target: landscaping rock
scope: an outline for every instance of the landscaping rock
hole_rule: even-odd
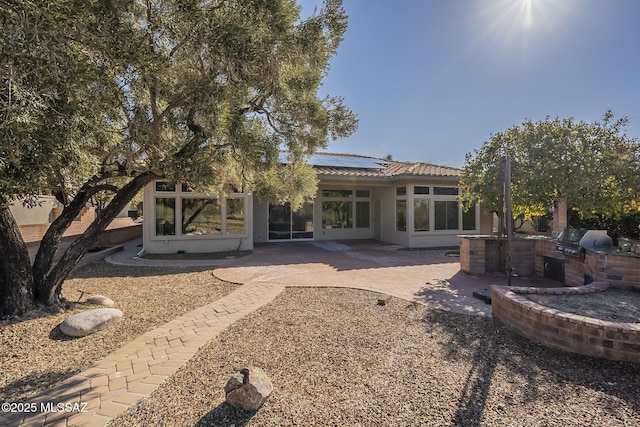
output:
[[[115,304],[113,300],[105,296],[101,295],[93,295],[87,299],[87,302],[91,304],[107,306],[108,307],[113,307]]]
[[[110,325],[115,323],[121,319],[123,314],[120,310],[112,308],[101,308],[86,311],[70,316],[60,324],[60,331],[66,335],[74,337],[81,337],[92,334],[104,329]]]
[[[237,408],[248,411],[257,411],[262,405],[273,389],[271,381],[264,371],[261,368],[254,367],[241,370],[230,378],[224,388],[226,395],[226,402]]]

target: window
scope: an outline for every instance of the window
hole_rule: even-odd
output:
[[[405,196],[406,194],[406,187],[397,187],[396,190],[396,196]]]
[[[444,195],[455,196],[459,194],[459,189],[456,187],[434,187],[434,192],[433,190],[434,195]]]
[[[176,188],[176,186],[177,185],[166,182],[159,181],[155,182],[155,191],[158,192],[175,192]]]
[[[175,210],[176,198],[156,198],[155,201],[156,236],[166,236],[175,235],[176,230],[175,227]]]
[[[322,204],[322,224],[323,228],[351,228],[353,225],[353,203],[349,201],[324,201]]]
[[[218,199],[210,198],[182,198],[182,234],[189,235],[214,235],[222,233],[222,225],[221,208]]]
[[[291,212],[291,239],[309,239],[313,238],[313,202],[304,202],[302,206],[296,211]]]
[[[414,194],[417,195],[429,195],[430,193],[430,188],[427,186],[414,186]]]
[[[269,204],[269,222],[268,226],[269,232],[269,240],[311,239],[313,238],[314,225],[313,224],[313,203],[309,202],[304,202],[302,206],[296,211],[292,211],[289,202],[283,205],[273,204]]]
[[[414,199],[414,231],[429,231],[429,199]]]
[[[462,216],[463,226],[463,230],[476,230],[476,209],[474,204],[467,212],[463,212]]]
[[[367,201],[356,201],[356,228],[366,228],[370,227],[370,203]]]
[[[330,198],[328,197],[335,198],[350,198],[354,195],[352,190],[323,190],[322,192],[322,196],[325,197]]]
[[[246,194],[237,193],[226,198],[220,199],[198,194],[196,190],[187,184],[156,181],[152,184],[157,196],[154,200],[155,216],[155,236],[162,238],[166,236],[186,236],[190,237],[207,236],[219,237],[245,235],[246,231],[246,214],[245,210],[246,202]],[[165,194],[169,192],[174,193],[173,195]]]
[[[322,203],[322,227],[326,229],[339,228],[370,228],[370,190],[342,189],[326,189],[321,191],[322,196],[324,199]]]
[[[291,208],[289,202],[281,205],[277,204],[269,204],[269,217],[268,221],[269,233],[269,240],[291,239]]]
[[[458,217],[459,219],[459,209],[457,201],[434,201],[435,225],[435,230],[455,230],[459,228]]]
[[[396,231],[406,231],[406,200],[396,200]]]
[[[244,210],[244,199],[232,198],[228,198],[226,201],[226,235],[235,234],[245,234],[245,225],[244,221],[245,217]]]

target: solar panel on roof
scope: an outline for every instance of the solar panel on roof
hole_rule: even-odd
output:
[[[370,158],[351,156],[340,156],[321,154],[315,154],[309,159],[309,163],[314,166],[342,167],[353,168],[380,169],[384,169],[384,162],[381,160]]]
[[[313,166],[338,167],[345,168],[374,169],[384,169],[386,164],[385,161],[378,159],[354,156],[342,155],[320,154],[312,155],[309,159],[309,163]],[[279,158],[282,163],[287,163],[289,153],[281,152]]]

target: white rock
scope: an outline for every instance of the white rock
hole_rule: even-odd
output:
[[[224,388],[226,395],[226,402],[235,407],[248,411],[257,411],[262,405],[273,390],[273,386],[270,379],[261,368],[253,367],[248,369],[243,369],[231,377]]]
[[[113,308],[100,308],[82,312],[69,317],[60,324],[60,330],[66,335],[74,337],[80,337],[92,334],[104,329],[110,325],[115,323],[121,319],[123,314],[120,310]]]
[[[115,305],[114,301],[111,299],[105,296],[101,295],[93,295],[87,299],[87,302],[91,304],[107,306],[107,307],[111,307]]]

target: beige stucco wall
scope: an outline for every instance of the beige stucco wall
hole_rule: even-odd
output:
[[[253,236],[254,242],[268,242],[268,204],[267,202],[254,199],[253,208]]]
[[[53,207],[57,205],[55,197],[51,196],[40,196],[38,199],[38,204],[33,207],[26,207],[17,201],[10,205],[10,209],[19,226],[28,225],[45,224],[49,224],[53,219],[51,212]]]

